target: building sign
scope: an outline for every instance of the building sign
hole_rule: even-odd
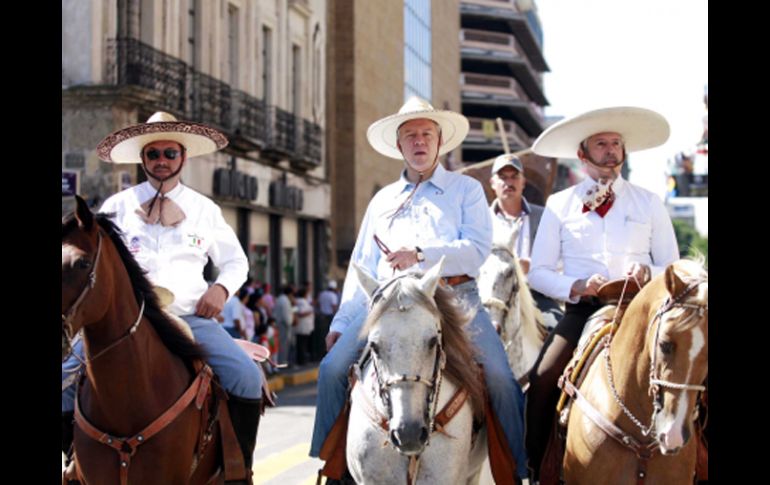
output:
[[[238,171],[234,169],[219,168],[214,171],[214,178],[213,193],[217,196],[221,197],[238,199],[248,201],[253,201],[257,199],[258,189],[258,185],[256,177]]]
[[[272,207],[282,208],[297,211],[301,211],[303,207],[304,197],[303,190],[297,187],[289,186],[285,180],[280,179],[272,182],[269,187],[269,205]]]
[[[62,197],[71,196],[75,196],[78,192],[78,172],[66,170],[62,170]]]

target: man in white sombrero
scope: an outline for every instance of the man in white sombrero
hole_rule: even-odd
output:
[[[435,109],[425,100],[412,96],[397,113],[376,121],[367,130],[367,140],[379,154],[404,162],[404,168],[398,180],[380,190],[370,202],[360,228],[343,288],[339,310],[334,317],[326,341],[329,352],[320,365],[318,402],[310,455],[317,457],[326,438],[345,402],[348,368],[357,358],[367,340],[358,336],[366,315],[368,297],[360,287],[352,262],[366,270],[380,282],[391,278],[395,271],[427,271],[444,256],[443,279],[469,307],[478,310],[470,326],[474,342],[480,351],[479,360],[483,364],[488,393],[522,478],[526,476],[523,436],[523,395],[510,369],[502,344],[479,300],[476,280],[480,267],[491,251],[492,223],[481,183],[471,177],[447,171],[437,158],[459,146],[467,134],[469,125],[465,117],[455,112]]]
[[[126,245],[153,284],[169,289],[174,294],[173,302],[165,309],[186,322],[208,355],[208,363],[219,377],[230,398],[227,402],[248,469],[250,470],[261,409],[262,375],[256,365],[214,318],[220,313],[228,297],[235,294],[247,277],[248,261],[237,237],[222,215],[221,210],[212,200],[181,183],[181,171],[188,159],[212,153],[225,147],[228,142],[225,136],[215,129],[196,123],[180,121],[168,113],[158,111],[144,123],[130,126],[110,134],[98,144],[97,153],[103,161],[120,164],[140,163],[149,180],[109,197],[99,211],[105,213],[114,213],[113,220],[123,232]],[[219,270],[215,283],[209,287],[203,276],[203,270],[209,258]],[[74,391],[63,393],[62,412],[73,409]],[[78,364],[73,355],[63,366]]]
[[[555,124],[541,134],[531,148],[536,154],[550,157],[579,158],[588,176],[581,183],[550,196],[534,242],[529,280],[531,287],[550,297],[566,302],[565,315],[547,339],[531,372],[527,406],[527,448],[531,466],[537,478],[558,398],[557,379],[571,357],[588,317],[601,307],[596,297],[600,286],[608,281],[629,276],[643,284],[679,258],[678,246],[668,212],[657,195],[624,180],[619,173],[628,153],[654,147],[665,143],[669,136],[669,125],[663,116],[651,110],[633,107],[614,107],[591,111]]]

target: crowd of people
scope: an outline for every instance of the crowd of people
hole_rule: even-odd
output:
[[[336,281],[330,280],[326,288],[314,296],[310,282],[304,282],[300,285],[287,284],[282,287],[278,296],[274,298],[270,291],[270,284],[249,278],[238,291],[227,300],[221,313],[217,316],[217,320],[232,337],[242,339],[263,345],[270,350],[273,361],[278,367],[268,364],[267,373],[273,373],[284,367],[290,368],[320,361],[327,353],[323,342],[339,303]]]

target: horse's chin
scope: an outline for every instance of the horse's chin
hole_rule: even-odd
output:
[[[425,449],[425,444],[413,447],[396,446],[394,445],[400,454],[408,457],[420,455]]]

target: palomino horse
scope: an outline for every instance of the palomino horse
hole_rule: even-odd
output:
[[[612,483],[692,483],[696,462],[697,438],[693,440],[693,410],[708,370],[708,275],[700,263],[682,259],[669,266],[664,273],[655,278],[636,295],[626,310],[614,336],[608,336],[603,349],[589,369],[585,379],[574,394],[577,399],[570,412],[564,461],[564,477],[567,484]]]
[[[79,388],[75,404],[74,450],[78,477],[83,483],[146,484],[201,484],[223,479],[220,470],[220,427],[207,419],[210,402],[212,373],[207,365],[196,374],[192,369],[192,361],[203,356],[201,348],[184,335],[162,312],[150,283],[123,243],[119,230],[106,216],[92,214],[82,199],[78,198],[76,213],[62,220],[62,358],[68,355],[74,335],[82,329],[85,355],[85,378]],[[218,405],[220,417],[227,406],[221,400]]]
[[[482,302],[488,311],[492,322],[499,330],[512,372],[517,379],[525,377],[534,363],[543,345],[546,333],[540,330],[543,326],[543,316],[536,306],[528,287],[524,273],[513,250],[519,231],[515,229],[506,237],[498,237],[494,240],[490,255],[480,269],[478,281],[479,294]]]
[[[474,437],[473,422],[483,411],[483,379],[473,360],[473,347],[463,328],[469,319],[456,303],[451,291],[437,286],[443,260],[420,278],[410,275],[399,276],[381,285],[358,267],[358,279],[372,299],[369,317],[361,333],[369,333],[364,356],[371,355],[363,369],[356,365],[358,380],[353,390],[346,450],[348,467],[356,483],[456,484],[477,482],[480,469],[486,455],[486,434],[481,432]],[[448,404],[448,423],[436,414]],[[459,387],[465,391],[456,394]]]

